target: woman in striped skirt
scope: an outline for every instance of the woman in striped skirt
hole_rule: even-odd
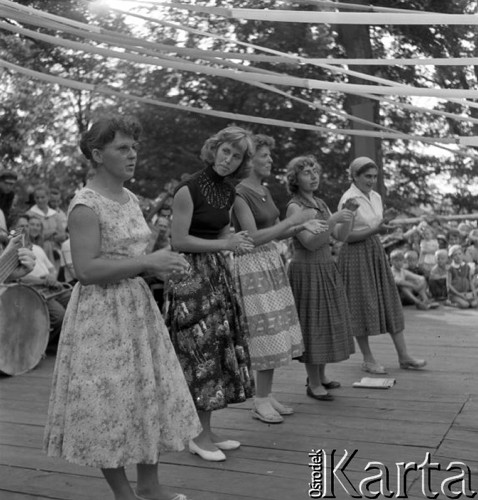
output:
[[[272,386],[274,369],[289,364],[292,358],[301,357],[303,350],[302,335],[292,294],[283,261],[274,240],[286,238],[303,230],[318,231],[327,227],[311,220],[316,214],[312,211],[305,211],[279,222],[279,212],[268,189],[262,183],[270,176],[272,163],[271,150],[274,146],[274,139],[264,135],[255,135],[253,139],[256,147],[256,152],[251,161],[249,176],[237,186],[233,217],[236,230],[247,230],[256,245],[254,250],[250,253],[234,256],[234,276],[241,296],[250,337],[249,341],[252,367],[256,372],[256,396],[252,413],[253,417],[267,423],[279,423],[283,421],[282,415],[289,415],[293,413],[293,409],[280,403],[272,394]]]

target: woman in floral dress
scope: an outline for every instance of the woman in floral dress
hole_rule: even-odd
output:
[[[174,197],[171,236],[173,250],[183,252],[191,266],[190,275],[171,286],[168,295],[170,305],[167,317],[167,322],[175,348],[195,403],[203,430],[197,437],[189,442],[189,451],[208,461],[222,461],[226,459],[223,450],[232,450],[240,446],[240,442],[221,438],[211,428],[211,412],[224,408],[229,404],[242,402],[253,395],[253,380],[250,374],[250,363],[248,346],[245,337],[245,327],[238,297],[224,251],[250,251],[254,244],[245,231],[233,234],[230,228],[230,213],[235,195],[234,188],[228,179],[242,174],[254,149],[250,133],[239,127],[227,127],[207,140],[202,148],[201,157],[207,166],[179,186]]]
[[[160,313],[146,284],[138,275],[142,273],[170,273],[182,275],[187,269],[187,261],[178,254],[163,250],[145,255],[150,233],[135,196],[122,185],[133,176],[137,157],[136,147],[140,129],[137,123],[119,117],[97,121],[84,135],[81,142],[82,153],[92,162],[95,174],[71,202],[68,219],[73,262],[79,282],[75,286],[66,313],[57,354],[44,443],[48,455],[61,457],[73,463],[101,468],[116,500],[132,500],[138,498],[154,500],[168,500],[172,497],[166,494],[159,485],[157,467],[161,450],[183,450],[183,443],[200,431],[200,424],[181,369]],[[126,477],[124,467],[130,464],[137,464],[137,490],[135,495]],[[179,500],[187,497],[178,494],[172,498]]]

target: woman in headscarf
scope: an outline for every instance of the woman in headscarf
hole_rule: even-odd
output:
[[[378,166],[369,157],[358,157],[350,164],[349,173],[352,183],[350,187],[343,195],[339,203],[339,208],[346,206],[349,199],[354,199],[358,204],[352,229],[339,254],[338,265],[345,284],[353,327],[353,332],[363,356],[362,370],[374,374],[386,374],[386,369],[375,360],[369,344],[369,337],[387,332],[391,335],[398,357],[400,367],[404,369],[421,369],[426,365],[426,361],[413,358],[408,352],[404,335],[404,320],[402,306],[387,257],[378,235],[384,233],[389,229],[388,220],[384,216],[381,196],[374,190],[377,180]]]

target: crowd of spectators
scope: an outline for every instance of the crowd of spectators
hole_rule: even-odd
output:
[[[427,217],[410,227],[397,225],[395,230],[383,238],[383,242],[389,256],[392,269],[404,305],[413,304],[420,309],[428,309],[443,305],[465,309],[478,307],[478,229],[475,221],[467,220],[460,223],[456,220],[442,221],[438,218]]]

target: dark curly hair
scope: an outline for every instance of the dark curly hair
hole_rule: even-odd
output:
[[[120,132],[129,137],[138,140],[142,130],[141,126],[136,120],[120,117],[112,117],[110,118],[104,118],[97,121],[92,124],[88,131],[83,134],[80,141],[80,148],[84,156],[91,161],[93,168],[97,166],[92,156],[93,149],[101,149],[105,146],[113,141],[117,132]]]

